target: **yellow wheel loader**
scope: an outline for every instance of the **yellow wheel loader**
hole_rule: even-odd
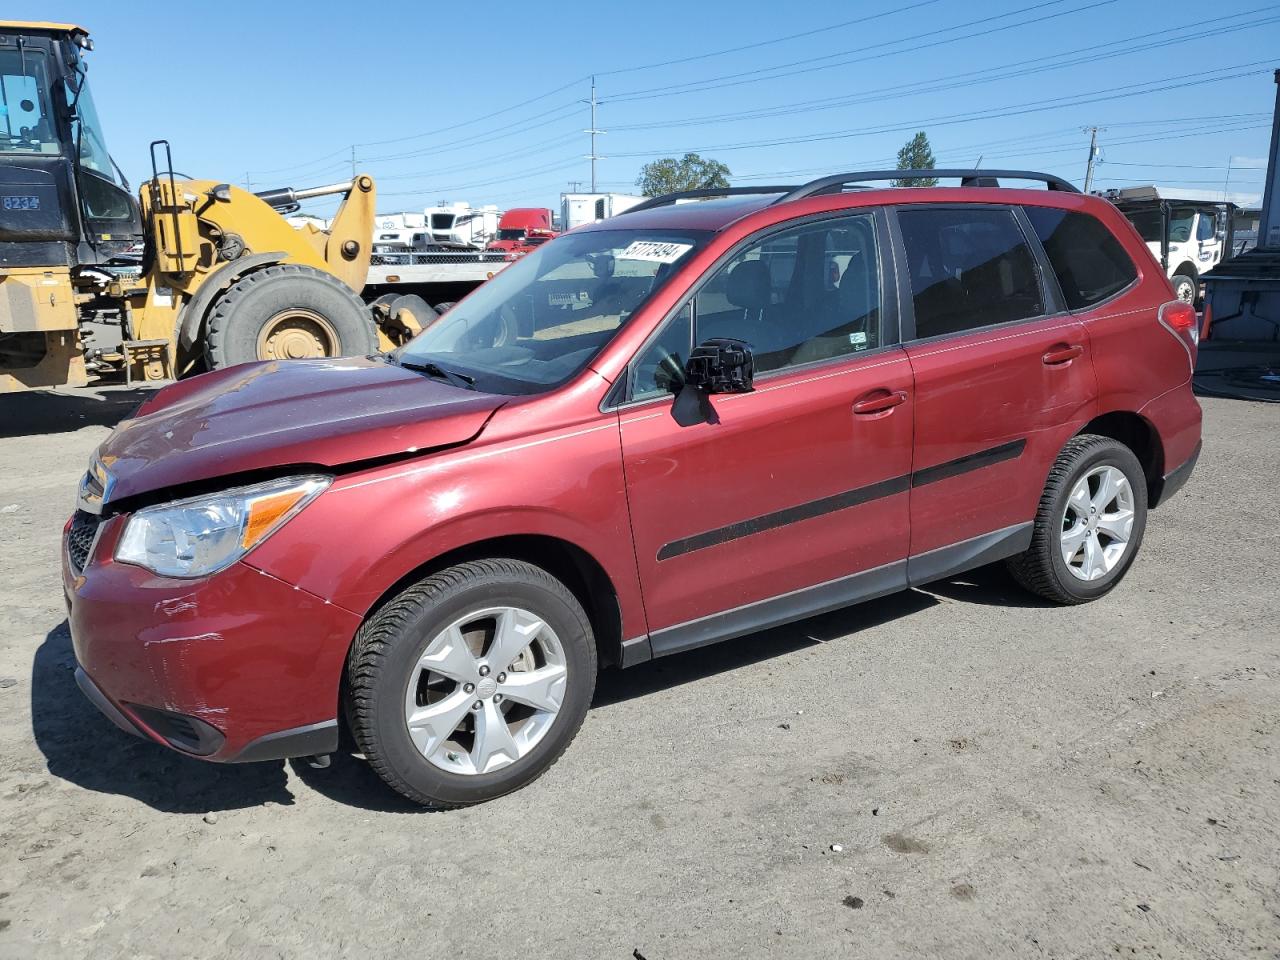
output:
[[[87,82],[83,54],[93,46],[84,28],[68,24],[0,21],[0,393],[59,384],[84,385],[89,372],[122,373],[129,379],[160,380],[256,359],[284,359],[369,353],[404,341],[431,319],[431,311],[413,302],[371,312],[358,297],[368,273],[375,207],[375,182],[364,174],[343,183],[304,190],[281,189],[257,194],[223,183],[175,174],[167,142],[152,143],[152,176],[135,197],[107,150]],[[307,224],[295,229],[285,218],[303,199],[343,194],[342,203],[326,231]],[[121,326],[121,346],[94,348],[86,325],[94,321]]]

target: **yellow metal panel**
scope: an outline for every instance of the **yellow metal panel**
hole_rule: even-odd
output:
[[[0,28],[11,28],[17,30],[40,30],[44,31],[89,34],[86,29],[77,25],[65,23],[34,21],[0,20]]]
[[[42,331],[77,330],[78,324],[69,271],[64,268],[16,268],[0,270],[0,333],[15,333]]]

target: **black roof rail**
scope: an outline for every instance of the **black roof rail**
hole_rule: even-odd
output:
[[[791,190],[774,202],[783,203],[823,194],[840,192],[847,186],[855,186],[864,181],[933,178],[959,178],[963,187],[998,187],[1000,179],[1034,180],[1044,182],[1050,190],[1076,193],[1080,192],[1074,185],[1058,176],[1033,171],[984,169],[949,169],[918,169],[867,171],[832,175],[814,180]]]
[[[622,213],[636,212],[674,204],[680,200],[745,195],[762,195],[778,193],[784,194],[801,189],[794,184],[789,185],[755,186],[746,186],[715,188],[704,188],[679,191],[650,198],[635,206],[629,208]]]

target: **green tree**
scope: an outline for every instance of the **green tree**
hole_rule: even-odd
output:
[[[935,169],[936,161],[926,134],[921,130],[898,151],[896,169],[902,170],[911,169]],[[893,185],[899,187],[927,187],[936,186],[939,182],[936,177],[900,179],[893,181]]]
[[[652,197],[685,190],[729,187],[730,170],[726,164],[709,158],[705,159],[695,153],[686,153],[681,159],[665,158],[648,163],[643,166],[636,182],[645,196]]]

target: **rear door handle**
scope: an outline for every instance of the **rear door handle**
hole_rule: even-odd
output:
[[[1082,355],[1084,351],[1083,346],[1078,344],[1071,345],[1059,344],[1051,348],[1042,355],[1042,363],[1049,366],[1066,364]]]
[[[881,394],[855,402],[852,408],[856,415],[869,415],[886,412],[906,401],[908,395],[903,391],[896,391],[884,393],[876,392]]]

